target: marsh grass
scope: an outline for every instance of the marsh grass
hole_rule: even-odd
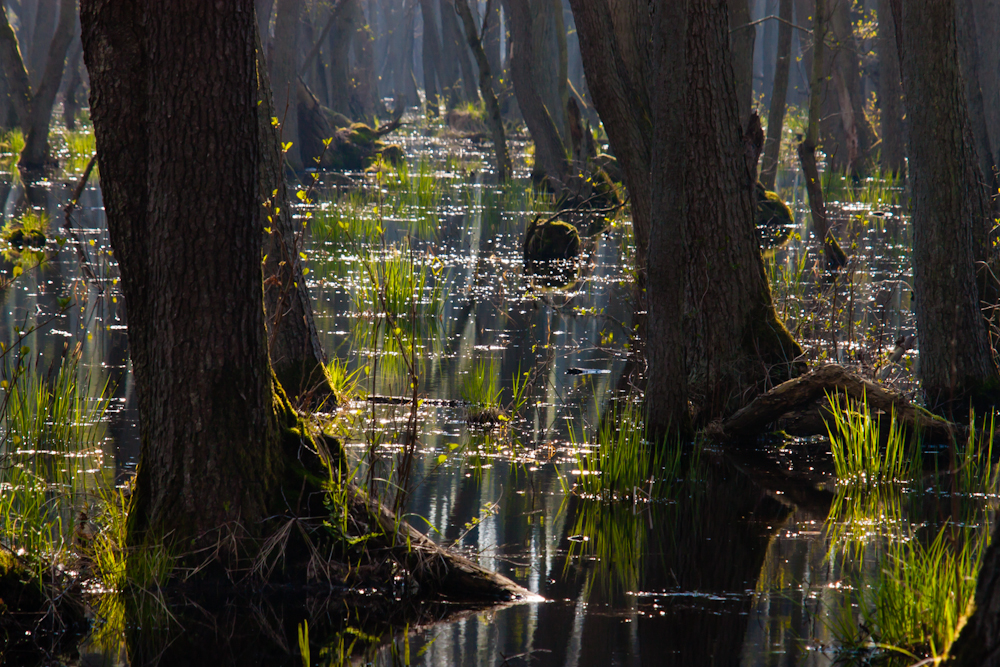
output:
[[[596,450],[585,447],[577,441],[574,432],[570,431],[571,441],[578,452],[576,460],[578,477],[573,488],[574,492],[588,499],[604,501],[628,501],[635,502],[666,498],[684,472],[684,444],[676,441],[651,442],[646,439],[641,405],[627,399],[623,399],[605,415],[599,428],[591,437],[597,446]],[[688,465],[691,469],[697,466],[700,448],[694,446]]]
[[[893,414],[888,416],[874,417],[865,399],[855,404],[837,393],[827,397],[833,417],[833,425],[827,424],[836,476],[839,484],[866,487],[894,483],[904,483],[918,477],[921,457],[919,440],[914,438],[912,446],[908,444],[902,426]]]
[[[79,354],[76,350],[46,374],[29,360],[30,348],[21,346],[2,346],[3,363],[0,369],[3,400],[0,406],[0,542],[34,568],[40,577],[52,566],[70,566],[72,539],[79,520],[78,511],[86,512],[88,495],[96,490],[96,480],[87,481],[101,466],[104,430],[102,422],[107,405],[107,385],[93,392],[79,376]]]
[[[922,659],[939,662],[957,636],[960,620],[974,596],[978,576],[989,535],[989,526],[960,528],[946,523],[929,543],[914,535],[889,542],[874,581],[859,588],[856,597],[857,611],[849,609],[850,600],[832,614],[832,629],[840,644],[838,650],[839,662],[859,664],[873,663],[911,665]]]

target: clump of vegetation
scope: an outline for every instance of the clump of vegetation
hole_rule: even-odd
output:
[[[777,193],[765,190],[764,186],[758,182],[755,187],[756,193],[756,205],[755,222],[760,238],[761,245],[764,250],[773,250],[787,242],[795,225],[791,209],[785,203]]]
[[[580,236],[576,227],[569,223],[561,220],[549,218],[543,221],[540,216],[535,216],[526,229],[522,247],[525,261],[540,261],[575,258],[579,253],[581,246]]]
[[[0,135],[0,169],[10,172],[18,179],[17,169],[14,169],[25,146],[25,138],[23,132],[18,128],[14,128]]]
[[[864,399],[855,405],[838,393],[828,398],[833,418],[833,427],[828,426],[832,454],[838,482],[846,485],[871,486],[909,481],[916,475],[921,459],[919,441],[912,450],[908,447],[902,426],[893,415],[889,415],[887,428],[885,419],[873,415]]]
[[[79,376],[79,348],[68,354],[57,367],[46,373],[30,360],[31,351],[20,338],[12,345],[0,345],[2,401],[0,405],[0,588],[0,599],[13,608],[31,614],[30,624],[44,618],[51,629],[83,622],[83,610],[65,594],[87,570],[89,559],[88,495],[98,484],[91,471],[100,467],[103,433],[102,419],[107,406],[106,387],[93,396]]]
[[[958,633],[960,619],[973,599],[983,554],[988,544],[989,529],[944,525],[928,545],[915,535],[890,541],[877,576],[871,585],[860,590],[857,601],[859,619],[846,605],[833,629],[841,643],[838,653],[842,662],[854,662],[908,665],[921,660],[936,664],[945,656]]]
[[[37,249],[44,247],[47,242],[46,234],[49,223],[48,214],[29,211],[18,219],[13,219],[6,223],[0,234],[10,245],[19,250],[26,246],[30,248]]]
[[[500,384],[500,372],[492,356],[488,363],[482,360],[476,363],[471,370],[462,380],[461,395],[467,406],[467,422],[474,425],[491,426],[510,421],[512,416],[521,409],[527,400],[527,390],[530,378],[530,372],[519,373],[512,378],[511,400],[505,404],[503,400],[504,391]]]

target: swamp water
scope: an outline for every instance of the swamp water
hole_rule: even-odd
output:
[[[522,181],[502,191],[483,182],[489,155],[473,145],[415,135],[403,136],[409,167],[365,179],[361,190],[326,177],[304,189],[305,247],[318,327],[327,353],[362,394],[331,427],[358,461],[357,473],[392,499],[401,475],[408,477],[405,511],[414,525],[545,598],[424,627],[389,627],[377,612],[330,610],[315,600],[225,601],[209,612],[188,606],[98,624],[96,633],[79,647],[81,664],[146,664],[164,651],[230,664],[302,664],[305,652],[313,664],[512,665],[827,665],[837,659],[863,665],[888,638],[891,620],[877,611],[904,600],[913,623],[941,624],[930,600],[892,590],[916,590],[891,568],[897,563],[966,588],[995,498],[993,469],[971,463],[955,478],[908,470],[905,479],[879,484],[836,482],[827,439],[761,441],[731,450],[669,447],[653,455],[634,437],[638,411],[626,392],[638,373],[629,356],[633,326],[628,220],[619,218],[587,248],[578,266],[534,276],[521,259],[521,235],[528,219],[551,208]],[[96,393],[107,381],[111,398],[88,456],[67,458],[66,467],[81,469],[73,488],[93,504],[98,486],[125,482],[136,464],[137,432],[122,310],[98,190],[86,190],[65,244],[49,241],[47,266],[24,271],[5,291],[0,338],[36,374],[79,347],[78,376]],[[810,359],[852,363],[908,392],[915,388],[907,364],[886,367],[881,361],[897,337],[913,333],[906,258],[910,231],[897,210],[868,195],[869,203],[839,206],[839,230],[854,261],[834,285],[824,285],[813,250],[798,240],[776,254],[769,267],[779,311],[809,350]],[[48,211],[56,231],[72,186],[53,182],[28,192],[34,205]],[[151,635],[143,649],[127,648],[118,627],[174,627]],[[469,415],[483,402],[508,409],[493,426],[470,425]],[[408,438],[410,369],[418,377],[417,439]],[[24,214],[24,189],[12,184],[3,210],[7,220]],[[804,216],[799,190],[796,216]],[[7,437],[5,452],[19,448]]]

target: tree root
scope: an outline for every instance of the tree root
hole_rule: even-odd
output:
[[[945,442],[965,436],[965,427],[939,417],[908,401],[899,393],[886,389],[838,365],[828,364],[781,384],[756,399],[723,422],[712,427],[709,434],[718,438],[733,440],[753,437],[769,429],[770,425],[777,424],[778,428],[797,435],[826,434],[826,426],[833,416],[826,396],[839,393],[855,403],[866,402],[873,414],[892,414],[908,433],[921,433],[926,441]]]

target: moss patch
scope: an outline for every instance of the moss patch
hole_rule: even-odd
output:
[[[768,191],[758,182],[755,187],[756,201],[755,223],[760,239],[761,246],[765,251],[776,248],[787,242],[795,225],[791,209],[787,206],[775,192]]]
[[[534,261],[572,258],[579,254],[581,242],[576,226],[560,220],[550,220],[542,223],[537,216],[529,225],[525,233],[523,244],[523,253],[526,261]]]

